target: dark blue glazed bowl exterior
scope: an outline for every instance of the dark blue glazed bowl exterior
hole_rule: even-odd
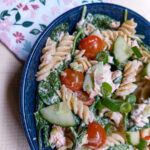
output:
[[[24,68],[24,72],[22,77],[21,90],[21,98],[20,96],[21,104],[20,102],[21,108],[21,115],[24,128],[29,144],[32,150],[38,150],[38,144],[36,136],[36,131],[34,117],[33,113],[35,112],[35,108],[36,100],[35,102],[37,83],[35,77],[36,72],[37,72],[42,49],[44,46],[47,39],[51,33],[54,28],[59,24],[63,22],[68,22],[69,24],[69,32],[71,33],[76,23],[80,20],[83,5],[78,7],[74,8],[60,16],[51,23],[49,25],[39,37],[35,43],[27,60]],[[91,14],[99,13],[107,15],[117,20],[122,21],[123,19],[124,11],[126,8],[116,5],[112,4],[100,3],[94,3],[92,4],[87,4],[87,13],[93,13]],[[134,12],[128,9],[128,19],[133,18],[138,23],[137,32],[139,34],[143,34],[147,38],[143,39],[146,44],[150,44],[150,23],[141,16]],[[51,150],[51,148],[43,148],[43,150]]]

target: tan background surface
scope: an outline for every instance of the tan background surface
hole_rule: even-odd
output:
[[[21,75],[23,68],[24,64],[19,61],[1,42],[0,44],[0,61],[1,59],[0,68],[0,150],[30,150],[26,139],[25,136],[21,122],[19,104],[19,91]],[[118,4],[125,6],[139,13],[150,21],[150,0],[114,0],[115,3]]]

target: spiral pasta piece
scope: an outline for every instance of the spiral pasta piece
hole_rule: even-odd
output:
[[[143,79],[139,81],[137,85],[138,85],[138,87],[135,92],[136,98],[137,96],[137,101],[140,103],[146,101],[147,101],[147,100],[150,95],[149,91],[150,89],[150,82],[145,79]]]
[[[145,63],[149,63],[150,61],[150,55],[147,51],[140,49],[143,56],[143,57],[140,58],[141,61]]]
[[[97,150],[107,150],[109,147],[121,144],[125,144],[125,140],[124,139],[120,134],[116,133],[112,133],[111,135],[107,137],[105,144],[100,148]]]
[[[53,65],[52,53],[53,55],[56,51],[56,42],[52,40],[49,38],[48,37],[45,48],[43,48],[42,53],[42,55],[40,59],[41,63],[39,66],[39,70],[36,75],[36,80],[38,81],[45,80],[46,78],[50,73],[50,69],[53,68],[54,64]]]
[[[75,94],[69,89],[64,86],[66,85],[62,85],[61,89],[60,89],[62,100],[66,102],[70,108],[71,109],[73,110],[75,114],[78,114],[81,119],[83,119],[86,124],[87,124],[93,121],[94,119],[94,114],[89,110],[88,106],[84,105],[82,101],[77,98],[77,96],[75,96]]]
[[[136,32],[135,28],[137,27],[137,23],[134,22],[134,19],[130,19],[132,20],[128,20],[124,22],[118,30],[123,32],[123,33],[129,37],[134,37],[134,36]]]
[[[85,52],[85,50],[81,50],[80,52],[80,50],[76,50],[76,55],[75,59],[76,57],[76,61],[83,69],[85,73],[90,67],[91,67],[93,62],[90,61],[86,58],[88,57],[83,56]]]
[[[130,20],[129,20],[123,23],[121,27],[117,30],[119,31],[105,30],[101,31],[102,37],[103,35],[104,43],[104,49],[106,49],[111,50],[114,42],[117,37],[120,36],[127,42],[130,47],[132,47],[133,43],[133,40],[131,40],[132,36],[133,38],[136,32],[135,27],[136,29],[137,24],[135,23],[133,19],[132,19]]]
[[[143,64],[139,61],[135,60],[133,61],[129,61],[125,64],[124,73],[123,79],[122,82],[119,87],[116,91],[116,95],[119,96],[121,96],[125,98],[125,96],[126,96],[134,92],[137,87],[137,85],[133,83],[136,82],[136,77],[139,67]]]
[[[55,53],[53,54],[52,55],[54,59],[53,58],[54,62],[54,68],[57,68],[62,62],[64,60],[66,61],[71,59],[71,55],[70,53],[72,49],[74,37],[74,36],[68,34],[70,33],[66,33],[62,38],[59,44],[58,45],[58,46]]]

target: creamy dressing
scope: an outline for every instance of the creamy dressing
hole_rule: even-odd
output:
[[[147,104],[137,104],[137,106],[138,108],[133,110],[131,116],[131,118],[137,126],[142,127],[147,123],[149,122],[148,116],[149,118],[150,114],[148,114],[144,116],[143,113],[144,109],[146,108]]]
[[[113,22],[109,24],[109,27],[114,28],[118,28],[120,26],[120,22],[119,21],[117,22]]]
[[[102,95],[100,91],[100,88],[102,84],[102,83],[106,82],[111,85],[112,89],[112,93],[118,88],[120,84],[114,84],[113,82],[113,78],[112,78],[114,75],[115,72],[117,78],[119,76],[122,74],[121,71],[117,70],[118,71],[113,72],[109,69],[112,67],[108,64],[104,65],[103,66],[103,73],[102,75],[98,75],[97,70],[98,72],[97,68],[94,72],[94,76],[93,74],[94,78],[94,88],[91,92],[90,94],[90,98],[94,98],[98,93],[101,97]]]

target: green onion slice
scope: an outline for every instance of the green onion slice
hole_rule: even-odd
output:
[[[102,62],[105,64],[108,62],[108,53],[103,51],[98,53],[97,52],[96,59],[97,61]]]
[[[126,102],[132,104],[134,104],[136,101],[136,96],[133,94],[131,94],[126,97]]]
[[[125,113],[126,114],[130,112],[132,108],[131,104],[127,103],[123,103],[120,108],[120,112]]]
[[[105,128],[104,128],[107,135],[108,136],[112,135],[111,134],[114,130],[114,126],[112,124],[108,123],[109,124],[106,124]]]
[[[125,8],[124,15],[124,22],[127,21],[128,10],[126,9]]]
[[[103,84],[102,82],[101,91],[102,95],[105,97],[109,96],[111,94],[112,90],[112,88],[110,84],[106,82],[104,82]]]
[[[144,57],[143,56],[137,46],[133,46],[135,47],[132,47],[132,49],[134,53],[137,57],[138,58]]]
[[[104,107],[104,105],[102,105],[101,101],[99,101],[96,106],[96,107],[100,112]]]
[[[105,97],[102,102],[103,105],[114,112],[115,112],[119,111],[122,104],[123,103],[109,97]]]

